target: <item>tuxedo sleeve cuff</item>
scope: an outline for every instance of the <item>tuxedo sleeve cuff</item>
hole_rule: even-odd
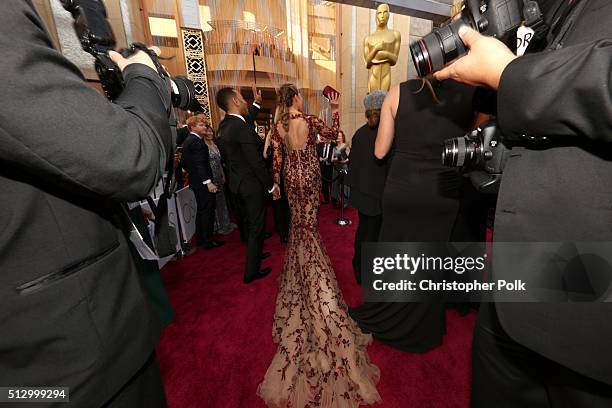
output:
[[[497,117],[498,125],[503,134],[508,140],[517,141],[523,140],[528,138],[527,130],[531,127],[530,124],[534,119],[533,117],[534,113],[530,108],[531,103],[530,98],[532,94],[529,88],[534,85],[530,83],[533,76],[531,69],[533,55],[528,55],[513,60],[504,70],[501,75],[499,87],[497,93]]]

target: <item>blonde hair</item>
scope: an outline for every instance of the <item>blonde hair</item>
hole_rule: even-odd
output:
[[[206,118],[203,114],[200,114],[189,117],[186,121],[186,123],[190,130],[192,130],[195,124],[198,123],[202,122],[208,126],[208,122]]]
[[[422,81],[421,86],[417,91],[413,92],[413,94],[417,94],[421,92],[425,87],[427,87],[431,94],[433,99],[434,100],[436,104],[440,104],[440,100],[438,99],[436,94],[431,83],[433,77],[431,74],[424,77],[422,77],[416,78]]]

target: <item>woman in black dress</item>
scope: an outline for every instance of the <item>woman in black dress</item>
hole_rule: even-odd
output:
[[[383,218],[379,242],[446,242],[450,240],[459,209],[459,197],[460,175],[457,169],[445,167],[441,164],[441,145],[444,140],[461,136],[469,129],[473,119],[472,102],[473,88],[450,81],[445,82],[410,80],[391,89],[382,107],[380,123],[375,146],[375,154],[379,159],[388,155],[391,162],[382,200]],[[351,315],[365,332],[371,332],[377,340],[407,352],[421,353],[432,349],[441,344],[445,329],[445,309],[443,303],[367,303],[362,306],[351,310]]]

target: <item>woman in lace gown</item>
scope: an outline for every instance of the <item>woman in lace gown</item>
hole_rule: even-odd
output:
[[[329,129],[319,118],[302,113],[302,98],[295,86],[288,84],[282,86],[279,92],[281,119],[273,130],[272,141],[275,159],[273,169],[275,182],[280,183],[281,165],[284,171],[285,185],[291,216],[291,223],[273,324],[273,338],[279,347],[257,392],[271,408],[352,408],[381,401],[375,386],[379,379],[379,369],[369,361],[366,349],[372,340],[371,336],[363,334],[348,314],[347,307],[338,286],[332,266],[319,234],[317,217],[319,205],[320,168],[316,152],[317,133],[323,139],[331,141],[336,139],[339,123],[337,96],[331,99],[334,125]]]

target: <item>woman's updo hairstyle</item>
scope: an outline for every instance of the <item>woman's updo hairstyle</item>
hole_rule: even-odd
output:
[[[278,106],[280,110],[280,120],[285,131],[285,132],[289,132],[289,124],[290,118],[289,109],[293,104],[293,100],[295,96],[300,94],[295,85],[289,83],[281,85],[278,95]]]

